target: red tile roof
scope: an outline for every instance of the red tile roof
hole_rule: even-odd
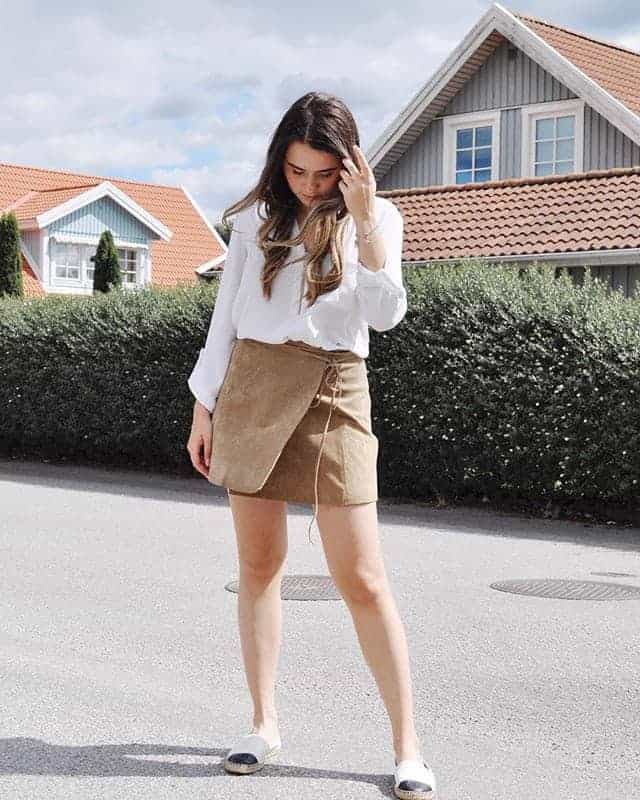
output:
[[[589,35],[571,30],[528,15],[514,13],[514,16],[521,20],[533,31],[610,94],[623,103],[636,114],[640,114],[640,53],[628,49],[616,44],[597,39]]]
[[[379,191],[397,205],[404,218],[403,260],[408,262],[473,257],[595,251],[640,247],[640,166],[573,174],[511,179],[487,182]]]
[[[2,211],[14,211],[18,221],[28,220],[65,202],[97,185],[98,181],[93,183],[71,188],[36,191],[29,192],[4,209]]]
[[[169,286],[180,283],[193,284],[199,280],[195,271],[198,266],[222,254],[224,250],[182,188],[103,176],[52,170],[0,162],[0,213],[17,204],[15,209],[18,219],[25,219],[54,206],[105,180],[110,181],[169,228],[173,234],[169,242],[151,241],[152,265],[152,281],[154,285]],[[25,287],[28,282],[25,270]]]

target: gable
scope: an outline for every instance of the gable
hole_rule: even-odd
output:
[[[575,94],[517,47],[504,38],[482,64],[449,100],[442,110],[428,125],[397,162],[393,164],[385,175],[379,177],[378,185],[382,190],[403,186],[424,186],[443,183],[442,165],[443,157],[443,118],[454,115],[498,108],[502,110],[500,125],[505,143],[501,151],[500,178],[519,176],[519,107],[528,104],[576,98]]]
[[[149,228],[110,197],[102,197],[52,222],[48,229],[50,234],[59,233],[81,236],[98,237],[106,228],[110,229],[117,240],[145,244],[151,239],[156,239],[157,235]]]
[[[439,185],[448,182],[443,175],[443,162],[446,152],[446,147],[443,121],[458,114],[470,114],[492,109],[500,109],[499,129],[501,137],[497,179],[505,179],[522,176],[522,106],[576,99],[577,95],[518,47],[504,37],[487,58],[449,100],[444,107],[385,174],[377,177],[378,188],[385,190],[402,187]],[[640,146],[589,105],[585,104],[583,118],[583,159],[576,171],[634,166],[640,164]]]
[[[495,108],[509,106],[498,99],[537,93],[579,98],[636,144],[640,144],[640,116],[633,111],[634,93],[640,94],[640,89],[633,89],[623,74],[625,66],[630,68],[637,86],[640,75],[640,55],[604,43],[590,44],[582,49],[583,67],[593,53],[597,64],[591,72],[608,84],[599,83],[531,27],[531,18],[520,17],[494,2],[450,55],[376,140],[366,155],[378,180],[383,178],[417,140],[434,119],[444,117],[446,108],[451,115],[456,103],[467,104],[472,102],[475,91]],[[612,92],[614,86],[627,86],[625,97],[631,105],[623,103],[621,92]],[[604,57],[603,47],[611,51],[614,67]],[[502,50],[493,62],[488,63],[497,50]],[[567,31],[565,36],[585,39]],[[514,74],[518,67],[518,59],[521,60],[519,76]],[[528,61],[517,55],[519,51],[527,55]],[[509,65],[509,53],[516,55]],[[488,80],[494,69],[494,81]]]

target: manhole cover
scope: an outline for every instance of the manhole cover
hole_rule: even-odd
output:
[[[610,582],[587,581],[552,579],[516,579],[512,580],[500,581],[490,584],[491,588],[510,593],[560,599],[599,600],[620,600],[636,598],[640,598],[640,587]]]
[[[326,575],[284,575],[282,581],[281,598],[291,600],[338,600],[342,599],[331,577]],[[225,588],[229,591],[238,593],[239,587],[239,581],[235,580],[228,583]]]
[[[592,571],[590,574],[609,577],[638,577],[636,574],[619,572],[596,572]]]

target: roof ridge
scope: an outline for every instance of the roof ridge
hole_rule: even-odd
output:
[[[153,183],[146,181],[138,181],[131,179],[78,172],[71,172],[67,170],[59,170],[14,163],[10,162],[0,161],[0,167],[4,166],[40,172],[57,175],[67,175],[71,177],[96,179],[102,181],[115,181],[137,185],[141,185],[150,186],[156,188],[165,188],[169,189],[180,190],[180,186],[171,185],[165,184]],[[67,187],[58,187],[62,189]]]
[[[64,191],[78,189],[94,187],[100,184],[93,182],[91,183],[81,184],[75,185],[50,187],[42,189],[36,190],[39,193],[43,193]]]
[[[447,184],[385,190],[381,190],[377,193],[382,197],[456,191],[473,191],[485,188],[498,188],[510,186],[532,185],[548,183],[567,182],[579,180],[587,180],[602,177],[612,177],[625,175],[640,174],[640,166],[620,167],[546,176],[530,176],[519,178],[511,178],[462,184]]]
[[[634,50],[614,42],[598,38],[590,34],[553,23],[538,17],[527,14],[523,14],[512,12],[518,19],[525,21],[533,21],[552,28],[563,31],[587,40],[631,54],[640,58],[640,51]]]

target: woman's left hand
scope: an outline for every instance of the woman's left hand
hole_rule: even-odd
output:
[[[344,167],[340,172],[341,179],[338,185],[344,197],[346,207],[356,221],[375,220],[375,206],[376,182],[373,172],[360,148],[354,144],[356,163],[350,158],[343,158]]]

